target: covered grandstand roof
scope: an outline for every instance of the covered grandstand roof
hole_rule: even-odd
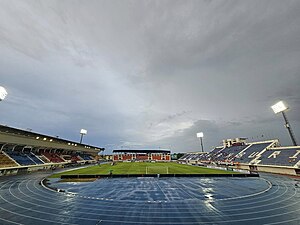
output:
[[[63,139],[56,137],[43,134],[30,131],[17,128],[11,127],[4,125],[0,125],[0,143],[6,144],[25,145],[48,148],[65,149],[74,151],[97,152],[102,151],[105,149],[103,148],[91,145],[83,144],[69,140]]]
[[[171,151],[169,150],[152,149],[146,149],[142,150],[144,149],[134,150],[125,150],[121,149],[123,150],[113,150],[113,153],[171,153]]]

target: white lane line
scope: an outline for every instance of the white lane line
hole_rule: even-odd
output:
[[[23,217],[31,219],[40,221],[49,222],[53,224],[53,223],[57,223],[52,220],[43,219],[36,217],[31,216],[24,214],[18,213],[14,211],[8,210],[0,206],[0,210],[1,208],[2,210],[14,215],[20,216],[21,218]],[[11,204],[11,202],[9,202],[2,198],[1,194],[0,197],[1,198],[6,202],[6,203]],[[69,224],[71,223],[56,222],[59,224],[67,224],[71,225]],[[70,224],[72,225],[78,225],[80,224]]]
[[[271,182],[263,178],[261,179],[265,180],[268,184],[268,188],[259,192],[247,195],[234,197],[231,198],[219,199],[216,201],[225,201],[230,200],[241,199],[248,198],[263,194],[264,193],[268,191],[272,188],[272,186]]]
[[[22,206],[16,204],[10,201],[7,201],[1,194],[0,197],[1,198],[6,202],[19,208],[26,209],[24,210],[36,212],[41,214],[52,215],[55,219],[58,215],[58,214],[54,213],[51,213],[43,211],[36,210]],[[86,220],[97,221],[100,219],[94,219],[78,217],[70,216],[59,215],[61,217],[72,218],[78,219],[81,220]],[[31,203],[15,196],[11,191],[11,187],[13,184],[9,187],[9,192],[12,196],[20,201],[29,203]],[[46,208],[48,207],[37,204],[30,204],[38,206],[41,207]],[[40,220],[49,221],[53,222],[53,220],[50,220],[38,218]],[[60,222],[58,223],[65,224],[69,224],[71,223],[66,223]],[[32,218],[36,218],[38,217],[34,217]],[[53,209],[52,207],[51,209]]]
[[[169,201],[172,202],[183,202],[183,200],[171,200],[173,201]],[[133,201],[124,200],[123,202],[133,202],[137,203],[139,202]],[[255,195],[249,195],[249,197],[253,197]],[[262,191],[264,192],[269,191],[267,190],[269,189]],[[123,200],[116,200],[114,201],[118,201],[118,202]],[[248,196],[243,196],[243,198],[246,197]],[[262,193],[258,193],[256,194],[260,194]],[[223,199],[221,200],[225,200],[227,199]],[[222,199],[217,199],[220,200]],[[233,199],[228,199],[231,200]],[[61,194],[63,194],[62,192]],[[185,201],[187,201],[186,199]]]
[[[264,223],[264,225],[268,225],[281,224],[286,224],[292,222],[297,221],[299,225],[300,217],[297,218],[288,220],[287,220],[275,222],[269,223]]]
[[[237,210],[231,209],[229,210],[221,210],[224,211],[239,211],[242,209],[235,209]],[[255,206],[253,207],[244,208],[241,210],[246,210],[250,208],[256,208],[259,206]],[[273,198],[272,200],[274,205],[275,204],[278,203],[273,201],[277,198]],[[109,210],[112,211],[116,211],[116,207],[112,207],[115,209],[113,210]],[[284,193],[280,195],[279,194],[278,198],[283,195],[284,195]],[[158,201],[152,201],[152,203],[154,202],[158,203]],[[259,203],[257,201],[256,200],[255,204]],[[232,205],[228,206],[230,207],[234,206]],[[277,184],[277,188],[278,190],[278,186]],[[273,204],[269,204],[267,205],[271,205]],[[267,201],[269,200],[264,200]],[[108,211],[107,208],[106,210]]]
[[[20,223],[19,223],[9,220],[2,218],[0,218],[1,221],[4,221],[8,223],[20,225],[24,225]]]
[[[258,211],[260,212],[253,212],[255,213],[251,212],[245,213],[232,214],[229,216],[235,216],[248,215],[252,215],[258,213],[266,212],[270,211],[274,211],[280,209],[286,208],[293,205],[297,204],[299,202],[297,202],[293,204],[285,205],[284,207],[272,208],[268,210]],[[287,199],[284,200],[287,201],[296,195],[296,189],[294,189],[295,191],[294,195]],[[179,218],[185,219],[183,218],[189,218],[187,217],[180,216]],[[218,217],[214,215],[212,216],[206,216],[209,217]],[[93,214],[94,216],[94,213],[85,213],[88,214]],[[25,181],[22,181],[19,185],[23,183]],[[155,201],[153,202],[158,202],[158,203],[162,201]],[[278,202],[274,202],[274,204],[280,203]],[[264,205],[263,207],[267,206],[268,205]],[[162,218],[160,217],[154,217],[157,218]],[[286,187],[286,184],[283,185]],[[270,205],[274,205],[272,204],[267,204]],[[129,216],[125,216],[123,217],[127,217]],[[223,212],[225,211],[220,211]],[[100,214],[95,214],[98,215]],[[132,216],[135,217],[137,216]],[[281,202],[283,202],[282,200]],[[49,208],[48,206],[47,208]],[[51,209],[53,209],[52,207]],[[100,215],[102,215],[101,213]]]

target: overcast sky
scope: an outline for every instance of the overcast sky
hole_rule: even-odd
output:
[[[282,117],[273,113],[270,106],[280,100],[285,100],[291,107],[287,114],[299,143],[300,135],[300,1],[281,0],[221,1],[184,1],[110,1],[59,0],[55,1],[21,0],[0,0],[0,84],[6,88],[9,94],[5,100],[0,103],[0,123],[50,135],[58,135],[63,138],[79,141],[79,132],[82,127],[88,130],[88,135],[84,137],[84,142],[106,148],[109,151],[116,148],[170,148],[175,152],[200,151],[200,146],[195,134],[200,131],[204,132],[204,146],[206,151],[219,144],[223,138],[248,137],[250,141],[279,138],[283,145],[292,145]]]

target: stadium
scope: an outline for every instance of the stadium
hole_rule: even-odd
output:
[[[224,145],[216,148],[208,153],[187,153],[176,161],[171,162],[152,157],[162,154],[170,155],[170,151],[164,150],[114,150],[115,157],[113,162],[95,165],[97,153],[105,149],[99,147],[86,145],[37,133],[5,126],[1,126],[0,137],[1,148],[0,209],[0,218],[1,224],[242,224],[299,224],[299,195],[300,181],[298,176],[300,158],[299,147],[279,147],[279,140],[270,140],[259,142],[247,143],[245,139],[229,139],[223,141]],[[273,175],[267,172],[294,175],[294,177],[283,175]]]
[[[246,225],[300,225],[300,94],[300,0],[243,0],[163,0],[50,0],[0,0],[0,225]]]

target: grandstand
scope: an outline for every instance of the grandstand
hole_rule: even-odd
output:
[[[170,161],[171,159],[170,153],[172,153],[168,150],[153,149],[151,150],[144,150],[140,149],[142,150],[113,150],[113,161]]]
[[[3,152],[0,152],[0,164],[2,168],[10,167],[14,167],[18,166],[18,164]]]
[[[83,144],[63,139],[29,131],[6,126],[0,125],[0,175],[11,174],[16,174],[21,171],[29,171],[54,168],[52,167],[62,167],[70,165],[78,164],[95,163],[96,161],[94,158],[99,152],[104,150],[104,148]]]
[[[268,172],[293,175],[300,175],[300,146],[284,147],[280,147],[279,140],[269,140],[257,142],[247,143],[245,138],[238,138],[234,139],[228,139],[223,141],[223,146],[216,147],[212,151],[204,153],[188,153],[182,156],[177,162],[195,165],[210,165],[221,167],[229,167],[237,169],[242,169],[259,172]]]
[[[279,148],[271,148],[267,150],[264,154],[256,159],[260,162],[256,162],[259,164],[266,165],[287,166],[294,166],[299,162],[300,158],[300,147],[283,147]]]

